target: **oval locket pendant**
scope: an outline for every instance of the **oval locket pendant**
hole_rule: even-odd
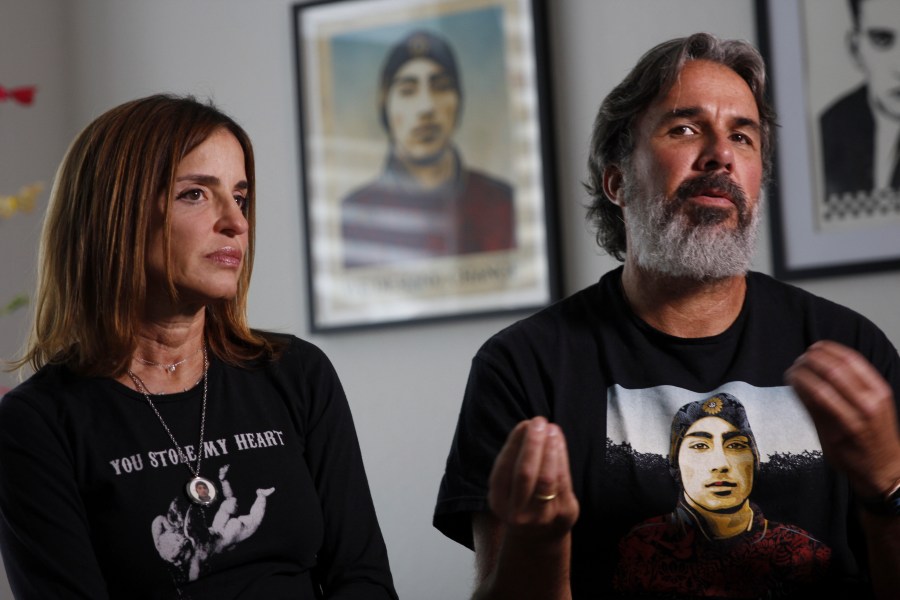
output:
[[[185,488],[187,494],[191,501],[201,506],[209,506],[216,498],[217,494],[217,490],[214,484],[209,480],[205,478],[197,476],[188,481]]]

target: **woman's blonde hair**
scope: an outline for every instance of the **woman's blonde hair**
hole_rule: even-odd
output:
[[[24,354],[14,367],[29,365],[36,370],[49,363],[63,363],[82,375],[115,376],[125,371],[135,348],[137,331],[147,300],[146,259],[153,207],[160,197],[166,198],[164,213],[164,248],[169,296],[178,299],[171,275],[170,210],[176,169],[181,160],[214,132],[223,128],[234,135],[243,149],[247,182],[249,240],[235,298],[206,307],[205,337],[211,351],[225,361],[235,365],[264,356],[271,356],[275,350],[267,337],[251,330],[246,320],[246,303],[254,256],[255,194],[254,156],[249,136],[236,122],[210,104],[200,103],[192,97],[155,95],[118,105],[89,124],[71,144],[57,172],[41,237],[38,278],[32,329]]]

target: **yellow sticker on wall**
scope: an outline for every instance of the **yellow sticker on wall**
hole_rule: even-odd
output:
[[[38,182],[30,185],[23,186],[17,195],[0,196],[0,218],[7,219],[11,217],[18,212],[30,212],[35,208],[37,195],[42,191],[44,187],[42,183]]]

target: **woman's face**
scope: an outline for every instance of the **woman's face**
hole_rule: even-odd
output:
[[[718,417],[705,417],[695,422],[686,432],[678,452],[678,464],[685,496],[692,504],[711,511],[734,508],[742,504],[750,494],[753,484],[755,457],[749,438],[737,430],[732,424]]]
[[[170,236],[173,280],[182,302],[188,305],[205,304],[216,300],[233,298],[237,292],[239,278],[248,244],[248,223],[246,217],[248,185],[243,150],[236,137],[225,129],[218,129],[184,158],[177,167],[170,216]],[[162,210],[167,199],[160,198],[153,219],[147,262],[148,282],[148,305],[152,308],[168,297],[166,289]]]

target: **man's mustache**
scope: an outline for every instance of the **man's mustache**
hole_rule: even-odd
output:
[[[690,197],[700,195],[706,192],[715,191],[717,195],[725,195],[737,208],[740,222],[742,223],[749,218],[748,210],[749,204],[746,194],[740,185],[735,182],[726,174],[720,172],[700,175],[683,181],[676,190],[674,196],[675,202],[672,203],[671,209],[674,214]]]
[[[751,218],[749,202],[743,188],[727,175],[723,173],[709,173],[686,179],[677,187],[673,198],[666,208],[666,215],[671,221],[692,196],[698,196],[713,190],[717,195],[727,197],[738,210],[738,224],[742,227],[747,225]],[[720,209],[703,207],[696,210],[701,223],[712,224],[721,222],[726,216]]]

